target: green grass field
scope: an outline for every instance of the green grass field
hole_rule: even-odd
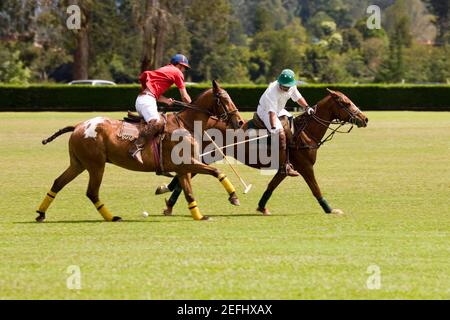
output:
[[[193,183],[194,192],[203,214],[213,216],[212,222],[196,222],[191,219],[184,198],[176,205],[174,218],[161,216],[165,198],[154,196],[155,187],[170,179],[153,175],[128,171],[109,165],[106,170],[100,197],[115,215],[120,215],[125,221],[121,223],[105,223],[85,195],[88,178],[85,172],[60,192],[47,213],[47,223],[34,223],[36,209],[55,179],[68,165],[67,134],[45,147],[39,142],[60,128],[99,115],[92,113],[0,113],[0,299],[421,299],[450,299],[450,113],[369,112],[370,123],[367,129],[354,129],[350,135],[339,135],[319,151],[316,173],[323,192],[331,205],[347,212],[341,217],[324,215],[303,180],[291,178],[280,186],[268,204],[274,216],[263,217],[254,213],[257,203],[271,177],[260,175],[259,171],[239,165],[238,170],[254,187],[248,195],[240,193],[241,207],[233,207],[228,203],[226,193],[213,177],[197,177]],[[70,265],[80,266],[82,290],[69,290],[66,284]],[[381,289],[367,289],[368,268],[373,265],[380,267]],[[231,179],[238,190],[242,190],[237,179],[226,165],[218,165]],[[151,213],[147,220],[141,216],[143,209]],[[120,119],[121,113],[105,114]]]

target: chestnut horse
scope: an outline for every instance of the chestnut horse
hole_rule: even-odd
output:
[[[305,114],[301,115],[294,119],[294,124],[296,131],[294,139],[294,145],[290,146],[289,158],[295,169],[301,174],[319,203],[327,214],[343,214],[342,210],[338,209],[332,209],[323,197],[320,189],[314,174],[314,165],[316,161],[317,151],[324,142],[329,141],[338,130],[346,123],[354,124],[360,127],[367,127],[368,119],[351,100],[342,93],[326,89],[329,91],[329,95],[319,102],[316,107],[316,115],[310,116]],[[259,203],[257,210],[264,215],[271,215],[266,205],[273,192],[286,177],[285,173],[278,171],[269,184]],[[160,186],[157,190],[156,194],[161,194],[169,191],[173,191],[172,195],[166,203],[165,215],[171,215],[174,206],[181,191],[175,177],[174,180],[167,186]],[[245,164],[255,168],[263,168],[264,166],[260,164],[249,164],[249,146],[247,142],[246,151]],[[224,148],[224,152],[233,156],[237,154],[237,146]],[[222,124],[216,123],[214,127],[224,132],[227,128]],[[332,123],[338,123],[340,128],[334,129],[329,128]],[[331,134],[324,139],[327,130],[332,130]],[[248,123],[241,128],[248,130]]]
[[[69,141],[69,147],[70,165],[56,180],[37,211],[39,215],[35,221],[44,222],[46,211],[58,192],[86,169],[89,174],[89,182],[86,195],[106,221],[121,221],[121,217],[113,216],[99,199],[99,190],[102,180],[106,163],[111,163],[129,170],[145,172],[155,172],[163,167],[165,172],[175,172],[178,176],[192,215],[195,220],[208,220],[207,216],[202,216],[192,193],[191,180],[191,174],[204,174],[211,175],[219,179],[229,195],[229,201],[234,205],[240,205],[233,186],[225,175],[220,173],[217,169],[202,163],[190,153],[190,161],[179,164],[175,164],[172,158],[172,151],[179,142],[169,138],[170,134],[180,129],[184,129],[186,134],[182,137],[182,142],[187,142],[192,149],[188,150],[195,150],[195,140],[189,133],[192,129],[195,121],[200,121],[204,129],[211,117],[217,117],[223,120],[229,127],[236,129],[242,126],[244,122],[228,93],[219,86],[216,81],[213,81],[213,88],[206,91],[198,97],[193,105],[188,105],[180,112],[168,115],[166,121],[165,132],[160,142],[161,146],[159,153],[156,143],[148,143],[143,151],[143,165],[131,157],[128,152],[132,139],[122,139],[118,137],[122,127],[123,121],[99,117],[60,130],[50,137],[41,142],[47,144],[64,133],[73,132]]]

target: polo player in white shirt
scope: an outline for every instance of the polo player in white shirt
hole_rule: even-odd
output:
[[[271,83],[262,96],[261,96],[257,110],[257,114],[263,122],[272,135],[279,135],[279,170],[292,177],[299,176],[298,172],[294,170],[289,161],[286,137],[283,127],[279,119],[279,116],[289,114],[285,109],[286,104],[290,98],[291,99],[302,107],[308,115],[314,114],[315,110],[310,107],[298,90],[296,84],[295,73],[289,69],[284,69],[276,81]]]

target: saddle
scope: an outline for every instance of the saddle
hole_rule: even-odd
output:
[[[119,131],[117,135],[119,139],[130,141],[134,141],[138,138],[140,130],[146,125],[145,121],[142,117],[137,114],[128,111],[127,117],[124,117]]]
[[[288,143],[288,147],[292,149],[313,149],[317,148],[317,143],[310,138],[305,132],[305,130],[308,125],[310,117],[305,114],[292,120],[286,116],[278,117],[282,125],[286,135]],[[257,113],[254,113],[253,119],[248,122],[248,129],[267,129],[264,123],[260,118]],[[270,137],[267,142],[270,143]]]
[[[138,139],[141,130],[143,130],[147,124],[143,117],[136,113],[128,111],[126,116],[122,119],[120,128],[116,136],[120,139],[132,142]],[[155,162],[159,168],[158,172],[164,172],[162,154],[162,142],[165,137],[167,119],[165,115],[160,115],[163,119],[164,123],[164,128],[161,132],[148,142],[152,147],[152,151],[154,158]]]
[[[124,140],[132,141],[136,140],[139,136],[140,131],[144,128],[147,124],[143,117],[136,113],[128,111],[126,116],[122,119],[122,125],[117,136]],[[164,126],[164,130],[157,136],[155,138],[161,137],[165,132],[165,124]],[[161,116],[166,124],[167,120],[165,115],[161,115]]]
[[[293,130],[291,127],[291,119],[286,116],[280,116],[279,119],[282,125],[288,140],[290,142],[293,135]],[[268,131],[264,123],[261,119],[256,112],[255,112],[252,119],[248,122],[248,128],[251,129],[264,129]],[[268,144],[269,142],[269,145],[271,140],[269,136],[268,140]]]
[[[248,128],[251,129],[267,129],[264,123],[261,119],[256,112],[255,112],[252,119],[248,122]],[[291,124],[291,123],[290,119],[286,116],[280,116],[279,119],[286,133],[290,131],[292,135]]]
[[[124,121],[128,123],[138,123],[145,122],[144,118],[139,115],[139,114],[129,111],[127,112],[127,116],[123,118],[123,122]]]

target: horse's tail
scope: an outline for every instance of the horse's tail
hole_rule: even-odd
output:
[[[64,133],[72,132],[74,131],[76,127],[74,126],[68,126],[64,128],[59,130],[51,136],[46,139],[42,140],[42,144],[45,145],[50,142],[51,142],[55,139],[61,135],[66,134]]]

